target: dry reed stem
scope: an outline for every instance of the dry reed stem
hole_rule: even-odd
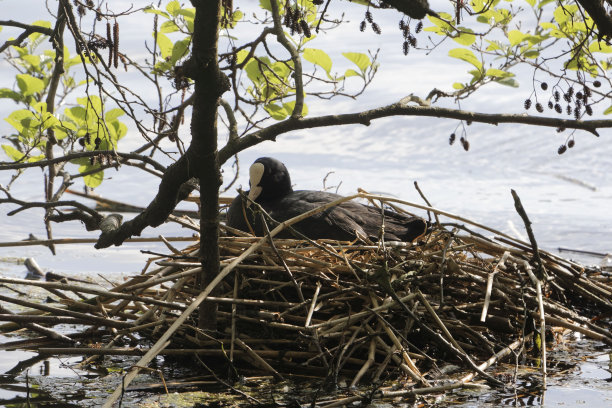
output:
[[[271,238],[305,216],[278,225],[270,233],[270,237],[221,237],[220,244],[223,269],[214,282],[202,293],[193,289],[194,275],[200,266],[188,257],[198,257],[197,246],[178,252],[173,247],[169,258],[156,258],[160,267],[149,269],[108,290],[77,284],[0,279],[15,287],[39,286],[47,290],[61,290],[54,295],[74,311],[84,311],[79,317],[64,314],[64,310],[44,310],[29,304],[21,304],[32,309],[17,315],[19,319],[56,324],[70,321],[92,327],[107,322],[118,330],[104,338],[106,346],[97,352],[88,348],[65,349],[53,347],[58,341],[38,339],[35,343],[41,352],[89,355],[146,353],[123,381],[125,385],[157,354],[173,355],[195,353],[210,359],[230,360],[238,372],[248,363],[265,373],[281,376],[295,371],[320,377],[350,375],[352,385],[365,381],[374,382],[397,369],[407,378],[406,389],[398,391],[382,388],[376,398],[439,392],[462,387],[492,364],[524,345],[521,332],[526,316],[534,316],[542,331],[544,324],[559,326],[584,333],[588,337],[612,344],[609,324],[604,320],[591,320],[597,313],[611,310],[612,286],[610,279],[542,250],[538,253],[550,278],[539,287],[528,277],[533,251],[531,246],[491,229],[496,236],[492,239],[482,236],[463,225],[450,225],[458,231],[450,238],[452,232],[440,227],[428,235],[425,242],[417,245],[387,242],[383,245]],[[219,303],[218,321],[229,328],[222,339],[201,340],[196,338],[194,324],[187,320],[200,303],[207,301]],[[455,364],[463,360],[462,378],[440,387],[439,379],[426,376],[434,362]],[[156,343],[150,348],[140,351],[115,347],[115,341],[132,333]],[[389,287],[398,293],[397,299],[389,298],[389,292],[372,274],[384,267],[391,276]],[[83,301],[66,299],[67,290],[94,297]],[[377,201],[381,197],[360,193],[342,200],[359,196]],[[355,398],[349,397],[325,403],[340,405]],[[213,286],[220,286],[219,296],[208,297]],[[511,340],[511,349],[493,352]],[[177,343],[185,350],[163,349]],[[428,304],[442,296],[440,305]],[[477,228],[478,224],[454,217]],[[457,352],[448,358],[449,346]],[[405,201],[383,198],[384,202]],[[114,317],[105,320],[100,313]],[[449,216],[437,210],[436,215]],[[478,366],[473,361],[485,361]]]

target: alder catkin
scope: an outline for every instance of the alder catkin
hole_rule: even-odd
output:
[[[111,26],[110,22],[107,22],[106,28],[107,34],[107,43],[109,51],[108,62],[109,69],[112,65],[113,63],[113,44],[111,32]]]
[[[119,26],[117,22],[115,22],[113,28],[113,53],[114,59],[113,57],[114,67],[118,69],[118,57],[119,51],[118,53],[119,39]]]

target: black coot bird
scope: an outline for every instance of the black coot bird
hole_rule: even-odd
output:
[[[250,168],[250,189],[248,197],[260,205],[275,220],[281,222],[292,218],[305,212],[341,198],[340,195],[326,192],[305,190],[293,191],[289,174],[284,164],[274,158],[264,157],[256,160]],[[381,209],[348,201],[311,216],[293,225],[295,229],[311,239],[319,239],[323,238],[347,241],[354,240],[357,236],[366,237],[375,241],[379,239],[382,222]],[[411,241],[423,234],[428,226],[422,218],[406,216],[390,210],[384,210],[385,218],[384,240],[393,241]],[[243,204],[243,197],[239,195],[231,203],[227,216],[227,224],[231,227],[247,232],[251,232],[246,219],[258,236],[264,235],[260,216],[255,216],[252,205]],[[291,233],[280,233],[285,237],[291,237]]]

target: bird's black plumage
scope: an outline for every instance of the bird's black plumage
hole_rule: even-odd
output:
[[[293,191],[289,174],[283,163],[272,158],[264,157],[256,160],[251,167],[250,174],[251,189],[248,194],[251,199],[260,205],[275,220],[281,222],[341,198],[340,195],[326,192],[305,190]],[[348,201],[323,211],[295,224],[294,228],[311,239],[319,239],[323,238],[350,241],[358,236],[378,240],[380,236],[382,217],[380,208]],[[426,231],[426,222],[419,217],[409,217],[390,210],[384,210],[384,239],[392,241],[412,241]],[[248,232],[250,231],[247,220],[257,235],[263,235],[263,230],[260,217],[253,214],[253,206],[243,205],[243,197],[239,195],[233,201],[228,211],[227,222],[229,226]]]

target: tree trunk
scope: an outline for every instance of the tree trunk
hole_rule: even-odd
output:
[[[218,199],[221,176],[218,162],[216,113],[219,99],[222,93],[227,89],[226,78],[219,70],[217,56],[218,39],[221,5],[221,0],[191,0],[196,9],[194,27],[192,53],[190,60],[184,65],[185,74],[195,80],[195,93],[191,125],[193,158],[197,161],[198,176],[200,183],[201,211],[200,242],[200,253],[202,268],[198,281],[199,290],[204,289],[218,273],[220,264],[218,244],[219,227]],[[198,323],[199,329],[216,330],[216,304],[206,302],[200,307]]]

